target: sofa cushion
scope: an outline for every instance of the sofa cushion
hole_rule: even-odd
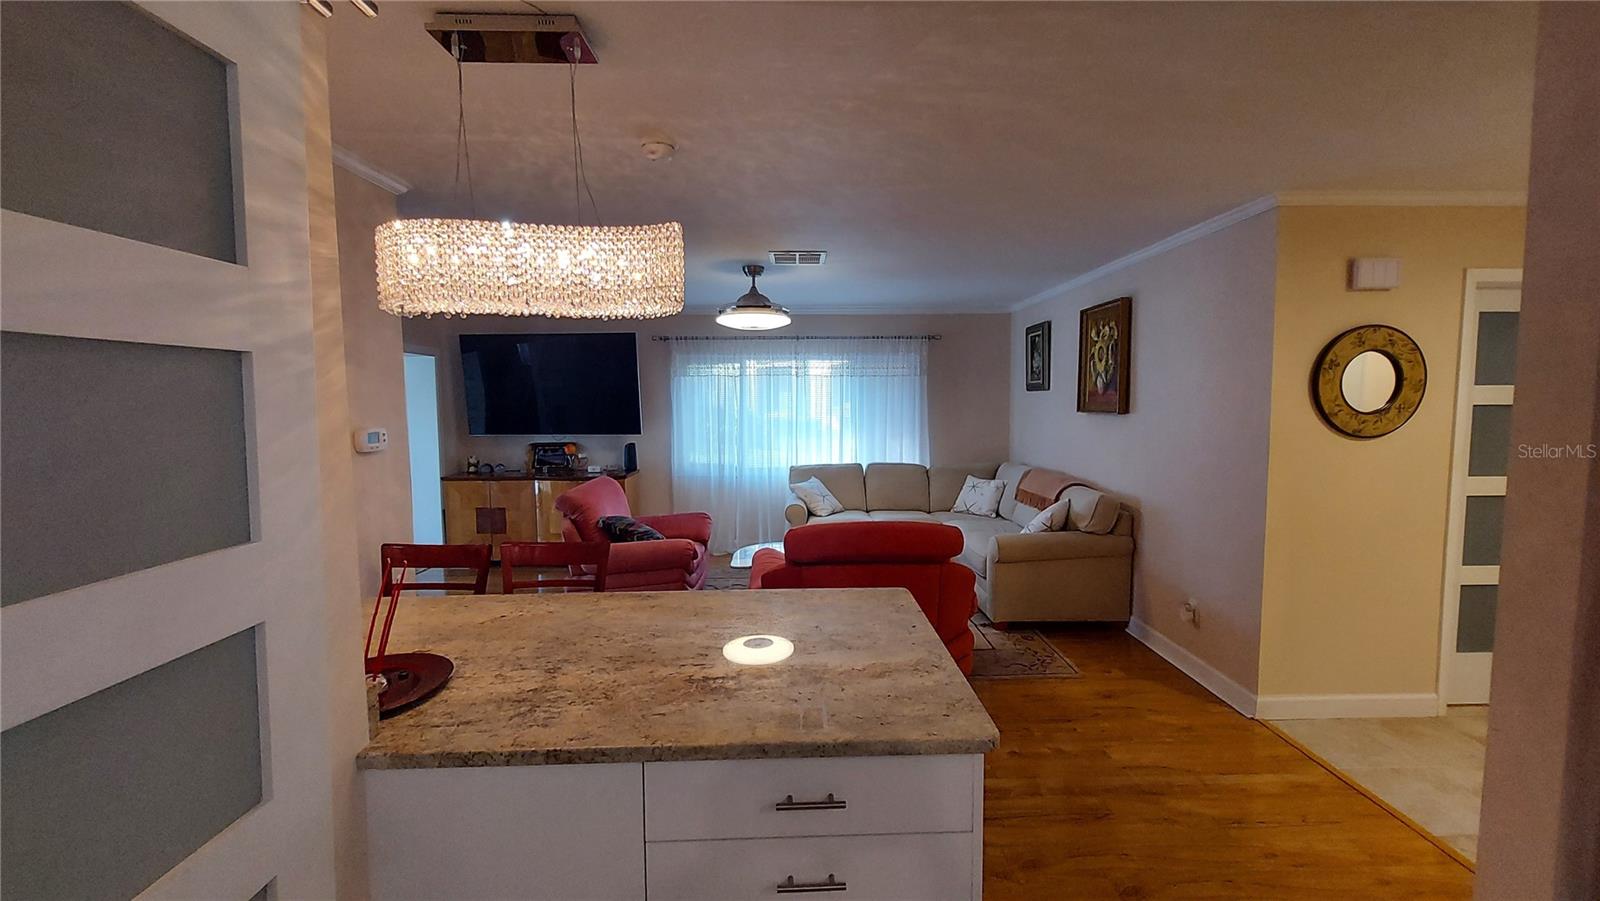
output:
[[[1070,502],[1069,524],[1073,530],[1102,535],[1110,533],[1116,524],[1121,505],[1116,499],[1086,485],[1081,484],[1068,487],[1061,498]]]
[[[1034,508],[1027,508],[1019,513],[1015,493],[1018,484],[1022,476],[1032,467],[1024,464],[1008,462],[998,466],[995,478],[1005,482],[1005,487],[997,513],[1001,517],[1013,521],[1020,527],[1036,516],[1039,510]]]
[[[883,510],[918,510],[926,512],[929,508],[929,481],[927,468],[919,464],[909,463],[871,463],[865,468],[866,509],[870,511]]]
[[[929,469],[929,496],[927,510],[932,511],[947,511],[951,509],[968,475],[983,479],[993,479],[997,466],[992,465],[936,466]]]
[[[841,512],[821,517],[812,517],[806,524],[840,523],[849,522],[866,522],[871,521],[870,513],[860,510],[846,510]]]
[[[825,516],[844,511],[845,507],[818,478],[812,477],[798,483],[790,484],[790,489],[802,502],[812,516]]]
[[[814,477],[820,480],[847,510],[867,510],[863,468],[861,464],[820,464],[790,467],[789,484],[793,485]]]
[[[933,513],[935,519],[955,526],[962,531],[964,548],[956,560],[971,569],[980,577],[988,577],[988,551],[992,540],[995,536],[1013,534],[1020,531],[1020,527],[1006,519],[957,513]]]
[[[973,476],[968,476],[951,509],[952,512],[971,514],[991,517],[996,515],[1001,499],[1006,487],[1004,482],[999,480],[981,480]]]
[[[931,522],[936,521],[930,513],[919,510],[873,510],[867,514],[873,521],[914,521]]]

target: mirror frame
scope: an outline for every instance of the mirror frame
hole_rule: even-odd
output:
[[[1418,411],[1425,392],[1427,377],[1426,363],[1420,347],[1409,335],[1391,326],[1370,323],[1347,330],[1328,342],[1317,356],[1311,375],[1311,392],[1313,405],[1325,423],[1336,432],[1347,437],[1366,440],[1384,436],[1402,427]],[[1350,406],[1343,395],[1342,381],[1345,370],[1356,357],[1367,351],[1376,351],[1389,358],[1396,368],[1396,388],[1388,404],[1369,412],[1361,412]]]

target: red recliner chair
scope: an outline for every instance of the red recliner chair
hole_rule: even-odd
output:
[[[835,588],[902,587],[909,589],[962,672],[971,674],[973,639],[968,623],[977,608],[973,570],[952,561],[964,547],[962,533],[951,525],[929,522],[857,522],[809,525],[791,529],[784,537],[784,552],[762,548],[753,559],[749,588]]]
[[[557,497],[555,505],[563,517],[562,531],[564,540],[608,543],[610,547],[605,587],[609,591],[682,590],[701,588],[706,576],[712,520],[707,513],[682,513],[634,517],[663,534],[666,540],[612,543],[597,523],[602,517],[618,515],[632,516],[622,484],[608,477],[599,477],[569,490]]]

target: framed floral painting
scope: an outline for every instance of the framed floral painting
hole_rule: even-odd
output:
[[[1030,391],[1046,391],[1050,389],[1051,323],[1046,321],[1026,327],[1025,336],[1025,390]]]
[[[1132,297],[1121,297],[1080,311],[1078,392],[1077,407],[1078,412],[1101,412],[1123,414],[1129,413],[1129,401]]]

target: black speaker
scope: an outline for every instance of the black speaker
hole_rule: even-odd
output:
[[[631,473],[638,471],[637,458],[637,446],[635,442],[629,442],[625,444],[623,451],[623,467],[625,472]]]

